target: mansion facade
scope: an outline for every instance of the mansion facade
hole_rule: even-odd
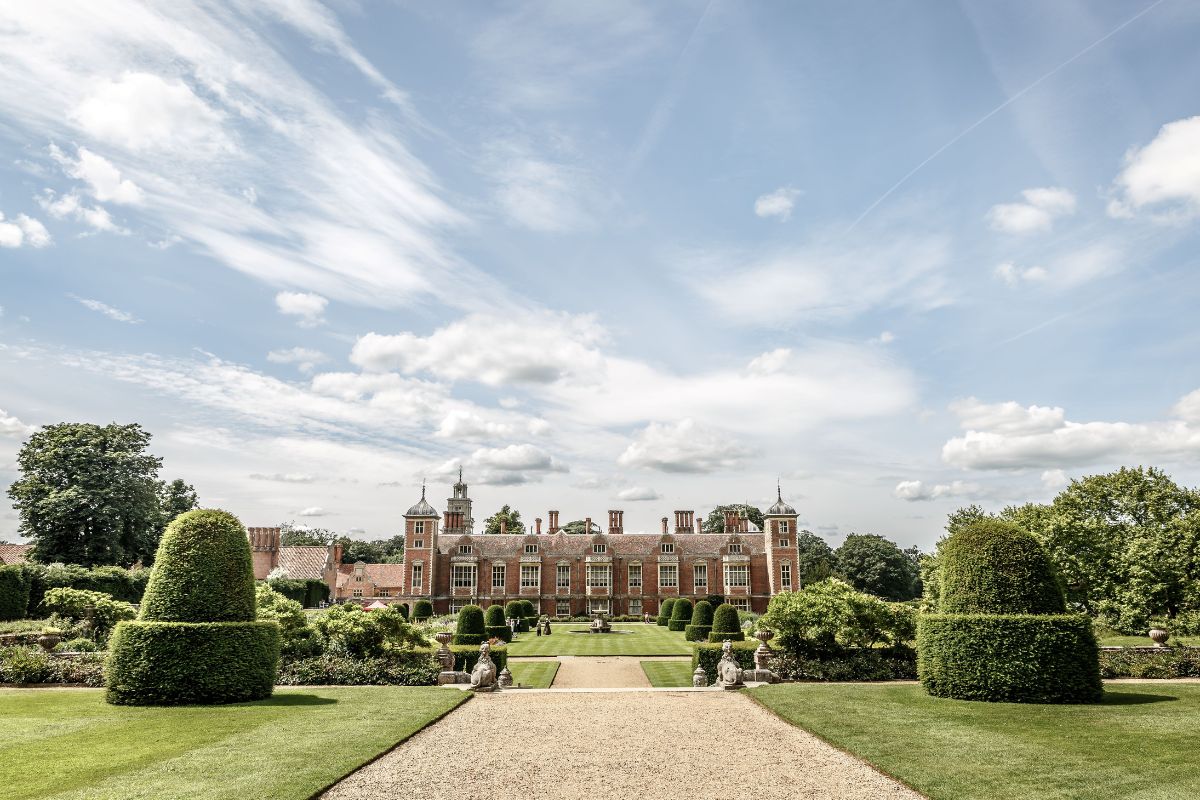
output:
[[[485,607],[515,599],[529,599],[540,614],[560,617],[587,614],[632,615],[657,614],[661,603],[668,598],[722,595],[736,608],[763,613],[772,595],[797,587],[797,512],[780,497],[765,513],[762,531],[735,513],[726,516],[724,534],[700,533],[700,520],[692,510],[675,510],[673,527],[664,516],[660,533],[624,533],[622,510],[609,510],[607,529],[599,532],[588,517],[580,534],[561,531],[558,511],[549,511],[545,533],[538,517],[532,531],[494,534],[474,534],[470,499],[461,475],[443,515],[422,498],[405,513],[405,558],[401,565],[344,564],[338,576],[336,597],[360,601],[404,602],[431,601],[436,614],[454,613],[469,603]]]

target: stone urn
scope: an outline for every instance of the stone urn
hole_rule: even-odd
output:
[[[58,644],[62,641],[61,635],[53,632],[47,632],[37,638],[37,642],[45,652],[49,653],[53,651]]]
[[[1148,634],[1150,639],[1159,647],[1165,647],[1170,635],[1167,630],[1159,628],[1151,628]]]
[[[436,658],[444,672],[449,672],[454,670],[454,655],[449,649],[448,645],[453,640],[453,633],[448,630],[441,630],[436,633],[434,637],[436,641],[441,645],[436,654]]]
[[[698,688],[706,688],[708,685],[707,674],[703,667],[698,665],[696,669],[693,673],[693,687]]]
[[[767,646],[767,644],[775,635],[774,631],[767,628],[761,628],[754,633],[755,638],[759,639],[763,646]]]

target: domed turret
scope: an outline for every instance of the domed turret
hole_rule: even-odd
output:
[[[427,502],[425,494],[425,486],[423,482],[421,498],[418,503],[409,508],[405,515],[407,517],[427,517],[440,518],[439,513]]]
[[[795,516],[797,512],[793,507],[782,501],[781,494],[781,487],[777,482],[777,502],[767,509],[764,516]]]

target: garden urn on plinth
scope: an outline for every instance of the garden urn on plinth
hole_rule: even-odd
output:
[[[1167,630],[1159,628],[1151,628],[1148,633],[1149,637],[1157,647],[1165,647],[1170,635]]]
[[[705,688],[708,686],[707,673],[702,666],[698,665],[693,674],[693,687],[698,688]]]
[[[506,665],[500,672],[497,681],[497,688],[502,689],[506,689],[512,687],[513,683],[513,676]]]
[[[53,651],[57,645],[61,642],[61,635],[55,632],[46,632],[37,638],[37,642],[45,652],[49,653]]]

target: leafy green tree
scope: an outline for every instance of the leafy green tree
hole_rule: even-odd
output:
[[[763,513],[759,508],[746,504],[727,504],[718,506],[705,517],[702,527],[702,533],[725,533],[725,514],[730,511],[747,516],[751,522],[761,530],[763,526]]]
[[[351,564],[361,561],[368,563],[399,563],[403,562],[404,546],[404,535],[398,535],[387,539],[380,539],[369,541],[353,539],[343,536],[338,539],[343,548],[342,563]]]
[[[328,546],[339,539],[338,533],[322,528],[312,528],[304,526],[298,526],[293,522],[281,524],[281,535],[280,542],[281,546]]]
[[[803,530],[798,533],[796,542],[799,553],[797,566],[798,586],[802,587],[825,579],[831,576],[833,571],[833,551],[821,537],[807,530]]]
[[[833,554],[835,574],[846,581],[857,590],[892,600],[906,600],[914,597],[914,587],[918,578],[916,565],[895,543],[876,534],[851,534]]]
[[[160,513],[160,522],[156,537],[156,541],[160,539],[168,524],[176,517],[181,514],[199,507],[197,494],[193,486],[178,478],[168,482],[159,482],[158,493]]]
[[[585,531],[586,521],[581,519],[569,522],[560,527],[560,531],[567,534],[599,533],[602,532],[600,525],[595,522],[592,523],[590,531]]]
[[[21,533],[34,541],[34,559],[46,563],[60,562],[90,565],[149,563],[153,558],[163,528],[162,487],[158,479],[161,459],[147,452],[151,436],[138,425],[63,423],[44,427],[31,435],[19,452],[17,462],[21,477],[7,489],[19,516]],[[186,503],[186,492],[166,491],[172,502]]]
[[[484,534],[499,534],[501,530],[501,521],[505,520],[507,532],[511,534],[524,533],[525,528],[520,516],[520,512],[505,504],[502,508],[486,520],[484,524]]]
[[[871,647],[878,643],[893,645],[901,644],[915,637],[916,615],[914,610],[902,604],[884,602],[875,596],[854,590],[849,584],[835,578],[812,584],[796,592],[783,592],[772,597],[766,613],[760,620],[761,625],[776,631],[780,635],[779,643],[785,650],[825,652],[835,652],[842,648]]]

